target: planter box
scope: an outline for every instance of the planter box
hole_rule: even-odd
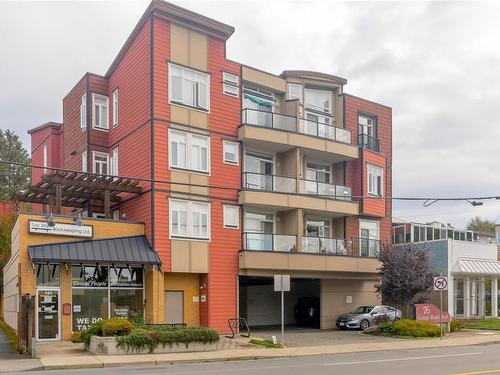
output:
[[[97,355],[114,355],[137,354],[148,354],[150,353],[148,348],[138,351],[131,348],[128,351],[125,349],[117,347],[117,342],[115,337],[104,337],[92,336],[89,347],[85,348],[90,352]],[[205,351],[213,351],[217,349],[217,342],[204,344],[199,342],[193,342],[186,345],[182,343],[178,344],[173,344],[172,346],[166,345],[164,348],[161,344],[156,348],[152,352],[156,354],[163,353],[198,352]]]

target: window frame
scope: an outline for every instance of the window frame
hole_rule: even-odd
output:
[[[234,74],[232,73],[223,71],[222,74],[222,79],[223,95],[239,98],[239,83],[240,79],[239,75]],[[227,89],[232,89],[236,92],[232,92]]]
[[[171,104],[185,106],[197,110],[210,113],[210,83],[211,77],[210,73],[197,70],[193,69],[180,65],[169,62],[168,65],[168,103]],[[184,81],[185,71],[188,71],[194,74],[194,94],[193,99],[194,103],[192,104],[185,103],[184,92]],[[182,88],[181,92],[182,100],[174,100],[172,96],[173,96],[173,70],[178,69],[182,70]],[[199,88],[200,83],[205,84],[206,103],[206,107],[200,105]],[[206,79],[206,84],[200,80],[198,80],[198,76],[204,76]]]
[[[119,92],[117,87],[112,93],[112,103],[113,107],[112,116],[112,124],[113,128],[114,128],[118,127],[118,123],[119,115],[118,110],[119,112]]]
[[[82,152],[82,162],[81,169],[82,167],[82,172],[87,173],[88,173],[88,163],[87,150],[86,150]]]
[[[110,169],[109,171],[111,175],[115,176],[119,176],[119,163],[118,165],[119,157],[119,146],[117,146],[113,148],[112,151],[110,158]],[[115,157],[115,153],[116,151],[116,155]]]
[[[103,131],[108,131],[109,129],[109,97],[104,95],[93,93],[92,94],[92,128],[96,130]],[[106,110],[106,114],[105,118],[106,120],[106,124],[105,126],[99,125],[96,124],[96,110],[95,112],[96,103],[96,99],[101,99],[106,101],[106,105],[105,106]],[[99,104],[97,104],[101,109],[104,105]]]
[[[43,173],[45,173],[47,172],[48,162],[48,145],[46,144],[44,144],[43,149]]]
[[[306,87],[305,89],[304,87],[304,106],[308,109],[321,113],[327,114],[331,117],[335,116],[334,115],[333,102],[333,92],[329,90],[325,90],[313,88],[310,88]],[[314,105],[313,106],[309,105],[308,106],[307,97],[307,93],[308,91],[313,92],[324,92],[328,93],[329,97],[329,105],[327,109],[318,107]]]
[[[169,198],[169,238],[177,240],[186,240],[191,241],[210,242],[211,240],[211,206],[210,202],[195,201],[173,198]],[[186,204],[186,235],[173,234],[173,207],[175,203]],[[201,213],[193,207],[197,205],[201,205],[206,207],[207,221],[207,237],[200,236],[196,236],[194,228],[194,222],[193,218],[195,213]]]
[[[223,163],[225,164],[234,165],[236,166],[240,164],[240,149],[239,151],[240,146],[239,142],[232,141],[228,140],[223,140],[223,147],[222,151],[223,155]],[[232,144],[236,146],[236,150],[235,153],[236,159],[235,161],[227,160],[226,159],[226,155],[225,148],[227,144]]]
[[[175,129],[169,129],[168,136],[168,149],[169,147],[168,156],[168,162],[169,170],[178,170],[189,171],[194,173],[198,173],[206,175],[210,175],[211,171],[211,141],[210,137],[205,135],[194,133],[186,132],[181,130]],[[207,170],[195,169],[193,167],[193,137],[197,137],[204,138],[207,142]],[[186,137],[186,167],[181,167],[172,165],[173,155],[172,139],[172,135],[176,133],[182,135]]]
[[[110,175],[110,159],[109,154],[99,151],[92,151],[92,168],[93,174],[106,175]],[[96,172],[96,156],[105,157],[107,158],[107,173],[105,174]]]
[[[229,205],[223,204],[223,227],[226,229],[239,229],[240,227],[240,206],[236,205]],[[226,210],[228,209],[236,209],[236,225],[227,224],[226,221],[227,216],[226,214]]]
[[[379,197],[383,197],[384,195],[384,168],[380,166],[372,164],[367,163],[367,192],[369,196]],[[377,188],[377,183],[375,183],[375,186],[371,186],[372,181],[371,179],[371,175],[373,175],[377,178],[380,178],[380,190],[379,192],[377,191],[375,192],[370,188],[375,187],[376,190]],[[381,173],[378,173],[374,172],[373,168],[380,172]]]
[[[80,103],[80,128],[82,132],[86,131],[87,129],[87,97],[86,93],[82,95]]]
[[[288,91],[287,96],[288,100],[299,100],[299,103],[303,103],[304,97],[304,93],[303,89],[304,89],[303,85],[301,83],[289,82],[288,85]],[[297,99],[297,97],[291,97],[291,92],[290,88],[293,86],[299,86],[300,88],[300,95]]]

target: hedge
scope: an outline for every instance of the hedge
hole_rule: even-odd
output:
[[[405,319],[393,322],[391,333],[394,335],[400,336],[423,337],[433,337],[440,336],[440,329],[438,325],[423,321],[419,321]]]
[[[98,321],[90,325],[89,328],[81,331],[80,332],[79,338],[75,335],[74,339],[83,342],[87,345],[89,344],[92,336],[120,336],[129,334],[132,331],[133,327],[132,323],[130,321],[120,318],[113,318],[109,319]]]

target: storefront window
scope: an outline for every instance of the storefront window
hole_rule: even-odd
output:
[[[92,266],[72,266],[73,321],[73,331],[79,331],[86,328],[94,322],[111,317],[119,317],[127,319],[143,314],[143,268]]]
[[[59,264],[36,264],[36,270],[37,286],[54,286],[59,287],[60,283],[60,268]]]

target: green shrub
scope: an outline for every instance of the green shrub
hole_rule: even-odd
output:
[[[80,334],[81,340],[87,345],[89,345],[92,336],[102,336],[102,327],[103,321],[101,320],[90,325],[89,328],[82,330]]]
[[[141,327],[147,324],[142,314],[135,314],[130,318],[130,322],[136,327]]]
[[[404,319],[394,322],[392,329],[392,334],[400,336],[423,337],[435,337],[440,335],[440,330],[439,326],[428,322]]]
[[[71,337],[71,342],[75,343],[79,343],[82,342],[81,331],[76,331],[78,332],[74,332]]]
[[[464,324],[462,321],[456,320],[451,320],[450,325],[450,331],[453,332],[457,332],[463,329],[464,328]]]
[[[393,323],[391,322],[381,322],[383,323],[379,323],[378,326],[379,331],[385,334],[389,334],[393,332]]]
[[[103,336],[121,336],[129,334],[132,330],[133,326],[131,322],[127,320],[120,318],[111,318],[113,319],[103,320],[102,323],[102,332]]]
[[[164,347],[168,345],[170,347],[174,345],[184,344],[187,348],[191,342],[208,343],[214,343],[219,340],[219,336],[217,332],[209,328],[196,327],[180,328],[152,327],[145,326],[143,327],[135,328],[127,335],[117,337],[117,346],[127,351],[140,351],[147,348],[151,352],[160,345]]]

